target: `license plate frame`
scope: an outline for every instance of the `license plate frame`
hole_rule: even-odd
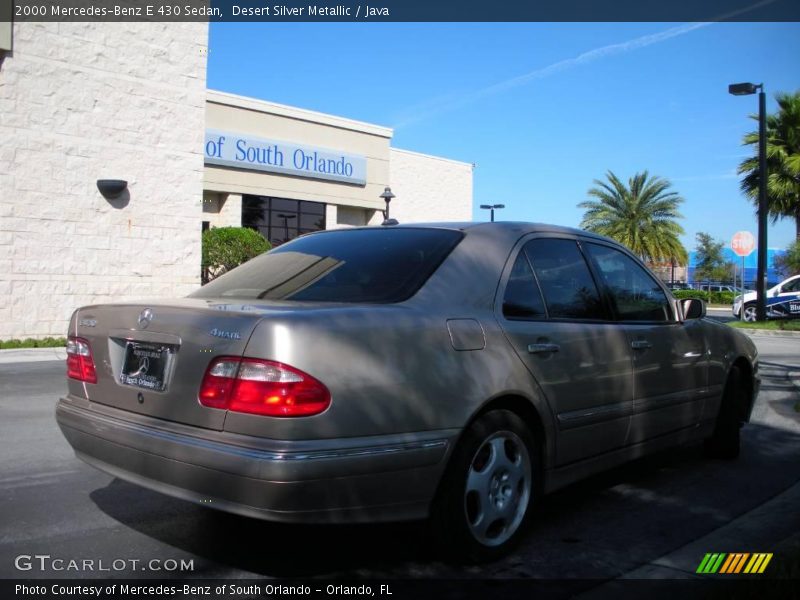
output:
[[[161,392],[166,391],[173,353],[173,347],[163,344],[133,341],[127,341],[119,378],[121,384],[151,391]]]

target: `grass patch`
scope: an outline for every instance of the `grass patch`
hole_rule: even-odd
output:
[[[795,320],[774,320],[763,322],[752,322],[732,321],[728,323],[731,326],[737,328],[765,330],[784,331],[796,331],[800,332],[800,319]]]
[[[60,337],[58,338],[48,337],[41,339],[37,339],[27,338],[23,340],[16,339],[6,340],[0,340],[0,349],[15,349],[38,348],[43,348],[66,347],[66,338]]]

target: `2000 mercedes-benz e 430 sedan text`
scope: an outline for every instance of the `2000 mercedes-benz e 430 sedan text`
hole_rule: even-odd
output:
[[[252,260],[181,300],[85,306],[71,316],[67,351],[68,394],[57,403],[57,422],[80,458],[112,475],[181,498],[242,515],[287,522],[356,522],[429,518],[437,538],[464,560],[490,560],[508,549],[522,533],[539,495],[611,466],[675,444],[704,440],[709,453],[724,458],[738,455],[740,425],[748,420],[759,385],[756,349],[747,336],[704,318],[705,306],[698,300],[676,300],[633,254],[608,239],[573,229],[518,223],[397,225],[329,231],[306,235]]]

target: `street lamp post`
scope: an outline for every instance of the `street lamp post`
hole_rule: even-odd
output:
[[[392,192],[390,187],[387,186],[382,194],[379,195],[385,202],[386,207],[384,213],[384,223],[387,223],[389,220],[389,209],[391,200],[396,197]]]
[[[756,289],[757,293],[756,308],[756,317],[758,321],[766,320],[766,287],[767,265],[767,219],[768,215],[767,196],[767,181],[768,177],[766,159],[766,102],[763,84],[748,83],[729,84],[729,93],[737,96],[755,94],[759,89],[759,139],[758,143],[759,161],[758,227],[757,272]]]
[[[505,208],[505,204],[497,204],[489,205],[485,204],[480,206],[481,209],[486,209],[490,210],[490,218],[491,222],[494,222],[494,213],[495,209],[501,209]]]
[[[289,214],[278,213],[276,216],[284,220],[285,236],[284,242],[288,241],[289,234],[288,229],[288,220],[295,219],[297,215]]]

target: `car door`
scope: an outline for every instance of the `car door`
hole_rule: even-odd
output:
[[[780,318],[800,318],[800,277],[782,283],[775,296],[767,299],[769,312]]]
[[[633,414],[627,444],[634,444],[697,424],[701,418],[704,400],[709,394],[707,377],[708,359],[701,323],[696,320],[681,322],[674,313],[673,306],[662,286],[642,265],[622,250],[605,244],[587,241],[583,245],[591,259],[611,303],[615,317],[626,334],[633,353],[634,382],[633,387]]]
[[[542,391],[555,417],[557,428],[556,463],[564,465],[624,446],[632,410],[632,362],[630,345],[623,329],[609,319],[608,308],[601,297],[596,283],[576,240],[567,238],[539,237],[525,242],[512,257],[511,266],[501,293],[502,303],[498,308],[498,317],[507,337]]]

